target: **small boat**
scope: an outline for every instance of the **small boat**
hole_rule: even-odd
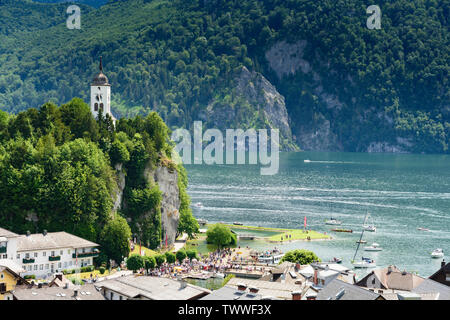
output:
[[[198,208],[203,208],[203,204],[200,202],[197,203],[196,202],[194,206]]]
[[[331,262],[339,264],[342,263],[342,259],[340,258],[338,258],[334,257]]]
[[[374,260],[373,259],[367,258],[362,257],[362,260],[360,261],[353,261],[352,264],[354,267],[355,268],[371,268],[376,267],[376,264]]]
[[[263,263],[265,263],[278,264],[285,254],[280,251],[281,250],[275,249],[271,251],[267,251],[263,253],[258,256],[258,262]]]
[[[359,240],[355,242],[357,243],[364,244],[368,242],[365,240]]]
[[[338,220],[337,220],[334,218],[330,218],[330,219],[325,221],[325,224],[330,225],[338,225],[342,224],[342,222]]]
[[[429,229],[420,227],[418,228],[417,229],[417,230],[422,231],[429,231]]]
[[[374,243],[370,246],[364,247],[364,251],[382,251],[382,250],[381,246],[380,248],[378,243]]]
[[[344,232],[351,233],[354,231],[350,229],[333,229],[330,231],[339,232]]]
[[[305,158],[304,163],[309,163],[312,161],[308,159],[306,159]]]
[[[367,231],[372,232],[376,232],[376,228],[375,226],[367,225],[369,226],[364,226],[364,230]]]
[[[243,224],[244,223],[237,222],[233,222],[233,225],[237,225],[242,226]]]
[[[444,253],[442,249],[440,248],[435,249],[431,254],[431,257],[434,258],[440,258],[444,257]]]
[[[199,224],[200,225],[204,226],[205,225],[209,222],[208,221],[204,219],[197,219],[197,221]]]

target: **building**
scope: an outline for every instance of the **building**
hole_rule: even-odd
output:
[[[231,278],[228,282],[226,286],[233,288],[234,291],[239,290],[244,291],[248,289],[250,293],[252,291],[259,294],[266,299],[272,299],[295,300],[300,299],[305,288],[305,287],[299,284],[295,284],[290,282],[282,281],[271,281],[252,279],[235,278]]]
[[[204,288],[189,284],[184,281],[175,280],[167,278],[146,276],[139,276],[131,275],[103,281],[96,283],[95,285],[107,300],[197,300],[211,293],[211,291]]]
[[[381,295],[376,293],[348,283],[338,279],[334,279],[318,292],[315,300],[385,300]]]
[[[229,286],[225,286],[217,290],[212,291],[212,293],[200,299],[201,300],[222,300],[220,301],[229,300],[237,301],[250,300],[262,300],[267,298],[259,294],[257,288],[251,288],[242,290],[243,287],[241,287],[241,290]]]
[[[444,260],[441,263],[441,268],[431,276],[430,275],[429,279],[433,280],[442,284],[450,287],[450,263],[448,263],[446,264]]]
[[[35,234],[18,235],[1,228],[0,233],[4,235],[1,240],[2,251],[6,252],[3,256],[21,266],[25,270],[19,275],[23,276],[30,275],[34,275],[38,278],[46,278],[65,269],[73,269],[92,265],[94,257],[98,256],[99,252],[97,244],[65,232],[59,232],[47,233],[45,230],[43,233]]]
[[[11,292],[15,289],[17,285],[27,284],[27,281],[23,279],[19,274],[24,271],[21,267],[11,260],[5,259],[0,259],[0,300],[13,300],[13,296]]]
[[[49,300],[53,301],[76,300],[105,300],[102,294],[91,284],[87,284],[82,286],[78,286],[75,288],[62,287],[54,286],[51,287],[46,285],[26,285],[18,286],[13,292],[13,300]]]
[[[115,121],[115,119],[111,112],[111,87],[106,76],[103,72],[103,68],[102,57],[100,57],[99,72],[94,78],[91,84],[91,101],[90,105],[91,111],[95,118],[98,118],[99,113],[105,118],[107,114]]]
[[[426,279],[417,275],[404,271],[400,271],[397,267],[393,266],[386,267],[388,268],[374,270],[356,283],[356,285],[371,291],[382,295],[387,300],[450,300],[450,287],[430,279]]]

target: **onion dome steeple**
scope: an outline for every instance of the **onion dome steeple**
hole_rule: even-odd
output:
[[[103,74],[103,70],[102,57],[100,57],[100,61],[99,68],[100,72],[94,77],[92,84],[94,86],[109,86],[108,79],[104,73]]]

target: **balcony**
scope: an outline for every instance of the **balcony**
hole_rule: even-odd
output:
[[[4,247],[0,247],[0,254],[8,252],[7,251],[7,247],[6,246]]]
[[[23,263],[25,264],[30,263],[34,263],[35,261],[35,259],[33,258],[28,258],[30,259],[24,258],[23,259]]]
[[[78,258],[95,257],[97,257],[99,253],[98,250],[97,252],[93,252],[77,253],[79,254],[73,253],[72,255],[73,259],[77,258],[77,256],[78,254]]]
[[[61,257],[59,256],[49,256],[49,261],[60,261],[61,259]]]

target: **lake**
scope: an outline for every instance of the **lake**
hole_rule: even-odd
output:
[[[288,228],[303,228],[304,217],[307,217],[308,228],[321,232],[327,232],[333,236],[333,241],[293,242],[277,246],[284,251],[299,248],[311,249],[323,260],[339,257],[344,259],[343,264],[350,267],[366,212],[370,214],[377,228],[375,233],[365,231],[363,239],[369,244],[376,242],[385,250],[373,253],[363,251],[361,246],[356,258],[373,257],[380,268],[391,264],[411,272],[417,272],[423,276],[429,276],[439,268],[441,259],[431,259],[430,254],[435,248],[442,248],[448,260],[450,252],[450,155],[373,154],[361,153],[293,152],[280,154],[280,169],[278,174],[271,176],[261,176],[259,165],[186,165],[189,178],[188,192],[193,203],[202,202],[203,208],[193,207],[194,215],[212,222],[240,222],[247,225]],[[353,229],[353,233],[331,233],[332,226],[324,225],[325,220],[332,217],[342,221],[341,227]],[[257,240],[252,247],[264,249],[274,246]],[[418,231],[418,227],[428,228],[430,232]],[[358,275],[367,271],[361,270]]]

